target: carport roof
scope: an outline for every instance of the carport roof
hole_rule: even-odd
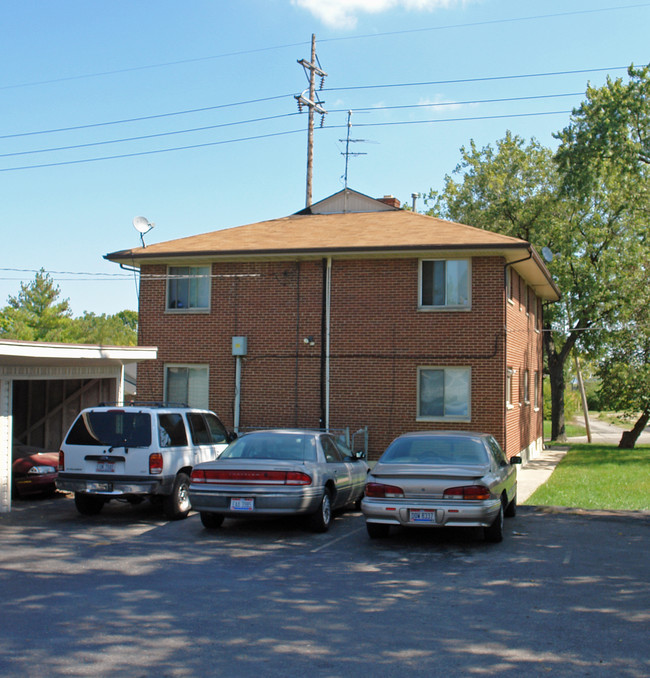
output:
[[[153,359],[157,358],[157,347],[108,346],[20,341],[16,340],[0,340],[0,368],[4,366],[36,366],[95,365],[113,366]]]

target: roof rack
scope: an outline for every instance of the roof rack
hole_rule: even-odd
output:
[[[188,408],[188,403],[155,401],[143,401],[121,402],[113,401],[115,402],[100,402],[98,407],[108,407],[110,406],[127,407],[135,406],[134,407],[142,406],[156,408],[168,408],[172,407],[181,408]]]

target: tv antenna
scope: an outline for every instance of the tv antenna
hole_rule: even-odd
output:
[[[146,246],[144,240],[144,235],[154,228],[155,223],[149,222],[147,218],[142,216],[136,216],[133,220],[133,226],[140,234],[142,246],[144,249]]]
[[[340,154],[345,156],[345,159],[344,187],[348,189],[348,165],[350,156],[354,156],[367,155],[367,153],[361,152],[350,152],[349,147],[351,143],[368,142],[364,139],[350,139],[352,110],[348,110],[347,135],[346,139],[339,139],[340,143],[346,142],[346,151]]]

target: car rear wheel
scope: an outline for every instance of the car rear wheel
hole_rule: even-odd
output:
[[[313,532],[325,532],[329,529],[332,519],[331,494],[329,489],[325,487],[319,509],[310,517],[310,527]]]
[[[494,543],[501,542],[503,539],[504,529],[503,531],[504,523],[504,503],[502,499],[500,506],[498,515],[490,526],[484,528],[484,534],[485,540]]]
[[[218,514],[207,512],[200,512],[200,518],[203,525],[206,529],[217,529],[222,525],[224,520],[224,516]]]
[[[74,497],[76,509],[80,514],[89,516],[99,514],[105,502],[104,497],[96,495],[79,492],[76,492]]]
[[[382,538],[386,538],[389,534],[390,529],[390,525],[378,523],[373,523],[367,522],[366,526],[369,537],[373,539]]]
[[[172,493],[166,497],[163,503],[163,509],[166,516],[171,520],[184,519],[188,514],[191,507],[189,496],[190,477],[185,473],[178,473],[174,481]]]

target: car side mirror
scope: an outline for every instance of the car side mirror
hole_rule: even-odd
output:
[[[361,460],[366,458],[366,452],[363,450],[358,450],[353,453],[353,458],[357,460]]]
[[[238,434],[234,431],[228,431],[226,436],[226,440],[229,444],[238,438]]]
[[[509,459],[510,464],[522,464],[522,458],[519,456],[514,456]]]

